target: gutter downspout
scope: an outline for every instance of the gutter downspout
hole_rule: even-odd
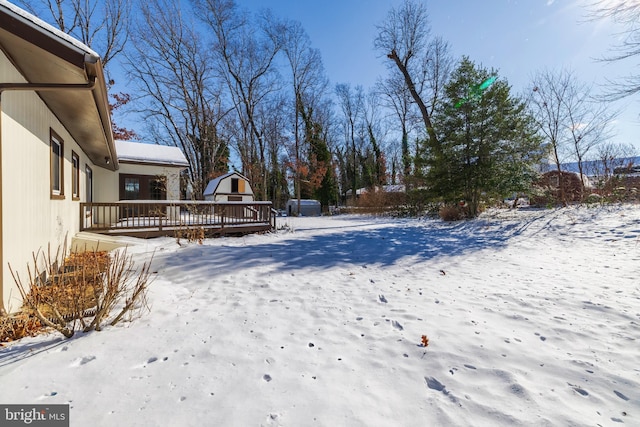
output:
[[[93,90],[96,85],[96,78],[92,77],[90,81],[85,84],[44,83],[0,83],[0,268],[0,316],[6,314],[4,303],[4,291],[3,287],[4,275],[4,259],[3,255],[4,249],[3,229],[4,225],[3,214],[3,191],[2,148],[2,94],[6,91],[45,91],[68,90]]]

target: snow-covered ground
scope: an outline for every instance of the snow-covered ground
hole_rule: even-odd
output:
[[[25,339],[0,349],[0,403],[71,403],[71,426],[383,426],[640,425],[640,206],[545,210],[489,211],[476,220],[451,224],[438,221],[350,216],[281,219],[288,228],[272,234],[206,240],[205,244],[180,246],[171,238],[148,240],[130,248],[139,264],[154,252],[155,279],[149,293],[153,311],[137,321],[65,340],[54,334]],[[429,347],[421,347],[421,335],[429,336]]]

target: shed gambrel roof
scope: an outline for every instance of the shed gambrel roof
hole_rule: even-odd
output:
[[[214,179],[209,182],[203,194],[204,196],[211,195],[215,194],[220,183],[225,179],[235,175],[236,176],[248,182],[250,181],[246,177],[241,174],[237,172],[229,172]]]

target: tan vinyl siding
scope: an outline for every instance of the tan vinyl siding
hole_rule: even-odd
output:
[[[55,132],[64,143],[63,185],[62,194],[72,195],[72,173],[71,152],[77,153],[81,165],[90,164],[94,171],[99,168],[93,166],[77,143],[37,95],[30,91],[6,91],[2,96],[1,139],[2,143],[3,207],[2,241],[4,262],[3,269],[3,299],[6,309],[14,311],[20,308],[21,303],[17,289],[7,266],[8,262],[26,280],[25,267],[33,252],[46,249],[50,242],[54,250],[66,237],[71,238],[79,229],[79,201],[71,198],[51,199],[50,139],[51,131]],[[21,76],[0,51],[0,82],[24,82]],[[84,167],[80,172],[80,199],[84,201]]]

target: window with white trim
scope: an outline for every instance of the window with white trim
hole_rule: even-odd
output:
[[[50,143],[51,149],[50,160],[51,182],[50,188],[51,192],[51,197],[60,199],[64,198],[64,175],[63,171],[64,167],[64,144],[62,139],[51,129],[50,136]]]

